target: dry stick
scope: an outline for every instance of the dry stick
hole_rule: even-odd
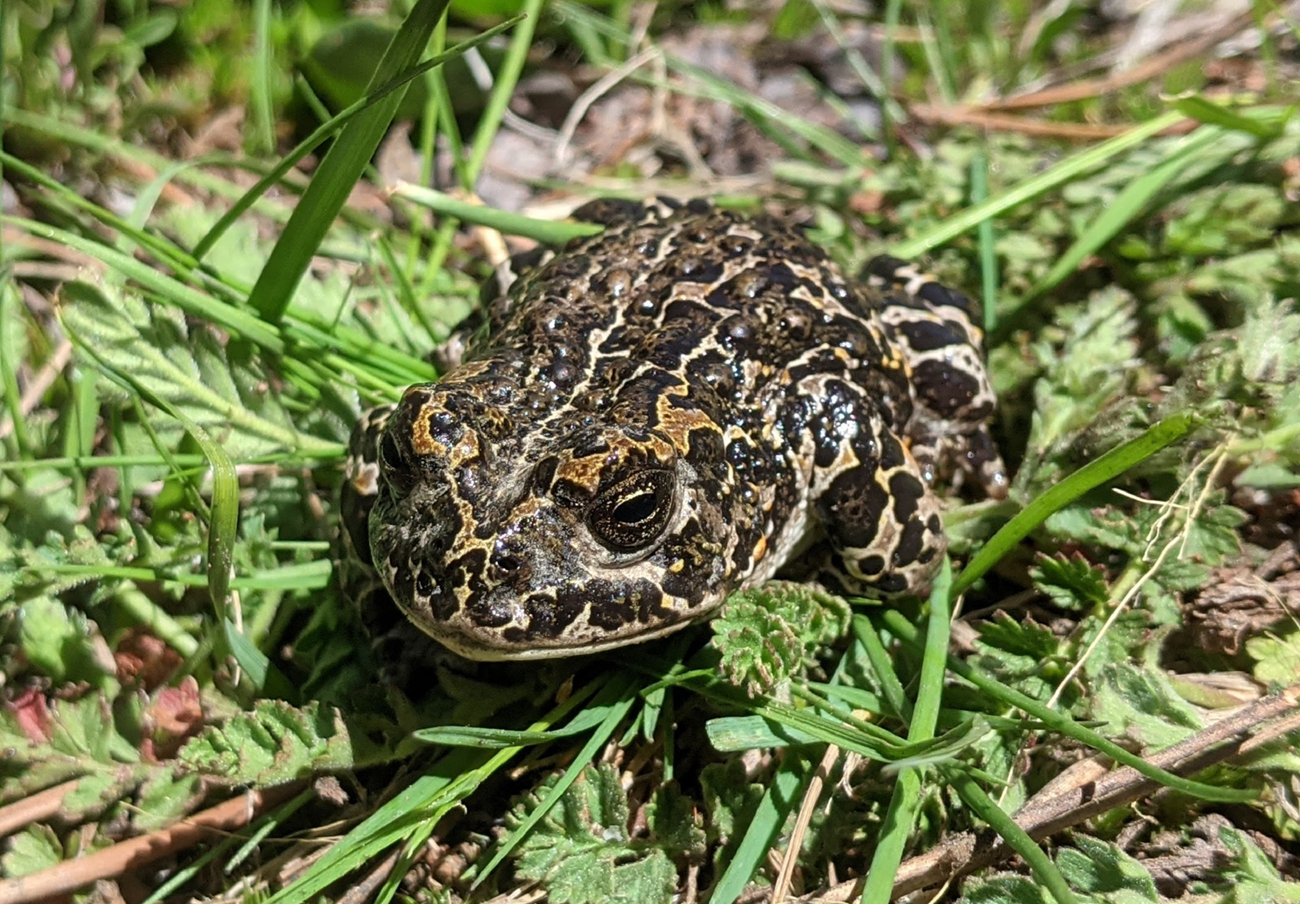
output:
[[[6,836],[32,823],[48,819],[58,814],[61,808],[64,797],[78,785],[79,779],[74,779],[59,785],[21,799],[0,808],[0,837]]]
[[[1300,725],[1300,685],[1294,685],[1284,691],[1258,700],[1178,743],[1146,757],[1148,763],[1178,774],[1190,775],[1216,763],[1250,751]],[[1123,806],[1156,792],[1162,787],[1130,767],[1120,767],[1095,778],[1086,768],[1072,774],[1071,788],[1056,781],[1039,792],[1016,813],[1015,822],[1037,841],[1112,809]],[[994,832],[966,832],[946,838],[928,852],[909,859],[900,866],[892,893],[893,898],[947,881],[1010,857],[1014,852]],[[861,894],[861,879],[854,879],[801,899],[834,902],[854,900]],[[1265,726],[1260,723],[1286,716],[1282,723]]]
[[[379,862],[365,878],[353,885],[338,899],[340,904],[363,904],[371,899],[372,895],[386,880],[399,861],[402,853],[402,847],[396,847]]]
[[[290,797],[302,787],[300,781],[264,791],[255,791],[226,801],[164,829],[127,840],[77,859],[70,860],[26,876],[0,882],[0,904],[25,904],[68,893],[99,880],[115,877],[205,840],[242,827],[266,809]]]
[[[1129,70],[1099,79],[1091,79],[1042,90],[1026,95],[995,100],[982,105],[985,110],[1012,110],[1046,106],[1082,100],[1113,92],[1133,84],[1137,84],[1165,74],[1173,67],[1206,51],[1239,33],[1254,23],[1254,10],[1249,9],[1204,35],[1160,54]]]
[[[41,402],[45,394],[65,368],[72,356],[73,347],[71,342],[64,338],[46,363],[32,380],[22,394],[19,405],[20,413],[25,417]],[[0,422],[0,439],[7,437],[12,431],[14,424],[13,414],[8,414]]]
[[[997,131],[1015,132],[1032,136],[1056,138],[1075,141],[1093,141],[1109,139],[1129,131],[1132,127],[1128,125],[1101,125],[1048,122],[1038,119],[986,112],[979,108],[960,106],[952,107],[923,104],[910,104],[907,109],[920,121],[933,124],[950,125],[967,125]],[[1168,134],[1185,126],[1181,123],[1165,132]]]
[[[840,749],[837,745],[829,744],[805,794],[777,875],[772,887],[771,904],[783,904],[791,887],[799,853],[826,780],[840,754]]]

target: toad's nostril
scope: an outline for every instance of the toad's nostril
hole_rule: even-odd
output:
[[[531,577],[532,567],[528,556],[524,554],[517,543],[508,538],[502,538],[497,541],[490,560],[492,575],[498,581],[510,584],[516,587],[522,586]]]
[[[498,571],[508,574],[518,572],[524,568],[525,564],[523,560],[513,555],[505,555],[495,558],[494,563]]]

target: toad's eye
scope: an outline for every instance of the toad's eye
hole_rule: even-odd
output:
[[[587,525],[601,543],[616,552],[631,552],[643,548],[658,538],[670,521],[674,499],[674,472],[662,469],[647,469],[627,476],[600,493],[590,505],[587,512]]]

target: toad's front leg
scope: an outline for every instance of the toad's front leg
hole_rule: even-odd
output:
[[[812,465],[807,489],[815,516],[823,526],[833,551],[828,574],[848,593],[873,597],[927,593],[946,548],[938,501],[927,484],[922,471],[908,449],[886,425],[879,412],[860,387],[838,378],[821,377],[801,395],[786,417],[787,436],[798,435]]]

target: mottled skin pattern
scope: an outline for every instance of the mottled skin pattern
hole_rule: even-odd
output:
[[[524,659],[593,652],[661,636],[716,612],[730,593],[760,583],[823,537],[832,551],[823,571],[849,592],[874,596],[925,592],[946,549],[933,478],[956,467],[998,494],[1006,482],[985,426],[996,404],[984,369],[972,302],[893,259],[873,260],[865,285],[855,285],[800,232],[771,218],[748,218],[706,205],[597,201],[575,215],[608,226],[601,236],[573,241],[559,254],[532,254],[531,268],[488,306],[488,328],[470,343],[462,361],[437,383],[411,386],[400,403],[368,412],[354,434],[344,503],[353,544],[413,622],[445,646],[471,659]]]

